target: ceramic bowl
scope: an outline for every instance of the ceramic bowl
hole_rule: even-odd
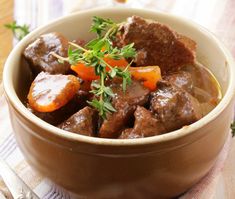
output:
[[[184,192],[200,180],[212,167],[230,132],[230,124],[233,117],[235,82],[235,65],[229,53],[213,34],[200,26],[186,19],[168,14],[144,10],[119,8],[115,9],[108,8],[79,12],[59,19],[35,30],[22,40],[13,50],[9,56],[5,65],[3,79],[5,93],[9,106],[11,120],[17,142],[29,164],[45,176],[69,190],[87,198],[168,198],[176,196]],[[28,67],[21,63],[23,50],[27,45],[41,34],[56,31],[60,32],[70,39],[81,38],[88,40],[95,36],[88,32],[92,19],[94,15],[111,18],[116,21],[121,21],[132,15],[136,15],[155,20],[168,25],[177,31],[191,38],[197,42],[197,59],[211,70],[217,79],[221,86],[223,97],[217,107],[202,119],[186,127],[167,134],[145,138],[126,140],[94,138],[70,133],[59,129],[41,120],[27,110],[20,99],[26,94],[30,75]]]

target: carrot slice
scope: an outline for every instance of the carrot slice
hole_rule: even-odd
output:
[[[99,79],[99,75],[98,77],[95,73],[94,67],[90,66],[86,66],[86,65],[82,63],[79,63],[75,65],[71,65],[71,69],[77,73],[79,77],[83,79],[84,80],[90,81]]]
[[[143,81],[143,85],[148,88],[148,89],[152,91],[156,90],[156,87],[157,83],[161,78],[161,72],[159,67],[157,66],[146,66],[144,67],[129,67],[130,72],[134,79],[135,79]]]
[[[118,67],[126,67],[129,63],[124,59],[116,60],[108,57],[104,57],[104,61],[110,65],[110,66],[115,67],[115,66]],[[106,69],[107,71],[107,68]]]
[[[77,73],[79,77],[83,79],[84,80],[90,81],[99,79],[99,75],[98,77],[95,73],[94,67],[90,66],[86,66],[86,65],[82,63],[79,63],[75,65],[71,65],[71,69]],[[115,60],[111,58],[108,57],[104,57],[104,61],[108,64],[113,67],[125,67],[129,64],[128,63],[125,59]],[[106,67],[106,71],[108,71],[111,69],[108,67]]]
[[[42,72],[38,74],[38,75],[32,83],[27,97],[28,99],[29,105],[35,110],[41,112],[51,112],[56,110],[60,108],[70,101],[73,97],[80,87],[80,84],[78,80],[75,76],[71,75],[62,75],[60,74],[56,75],[52,75],[48,73]]]

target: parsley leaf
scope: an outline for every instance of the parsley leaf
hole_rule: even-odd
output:
[[[13,23],[5,24],[4,26],[9,29],[13,32],[15,38],[20,41],[22,39],[28,34],[29,34],[30,30],[29,32],[29,26],[24,24],[24,25],[21,26],[16,23],[16,21],[11,22]]]
[[[232,135],[234,138],[235,134],[235,120],[233,123],[232,122],[230,127],[232,131]]]
[[[112,20],[108,19],[104,19],[100,17],[94,16],[93,19],[93,23],[91,27],[90,32],[92,32],[97,33],[100,38],[102,33],[102,32],[106,30],[109,26],[115,24]]]
[[[97,37],[86,44],[84,48],[74,43],[70,42],[70,46],[68,50],[68,57],[66,58],[60,56],[52,52],[51,54],[56,57],[61,61],[59,62],[66,61],[74,65],[78,63],[82,63],[90,67],[94,67],[96,75],[100,76],[99,80],[92,81],[91,88],[93,89],[90,91],[94,96],[94,100],[88,101],[89,105],[93,107],[98,110],[100,116],[105,120],[107,113],[115,112],[116,111],[111,102],[112,99],[115,95],[110,87],[105,85],[105,83],[108,79],[112,79],[116,77],[122,78],[122,88],[125,93],[126,88],[131,82],[131,75],[128,69],[132,62],[125,68],[121,67],[114,67],[107,63],[106,58],[110,58],[118,60],[125,58],[134,58],[136,54],[133,43],[125,46],[121,48],[114,47],[112,41],[113,38],[119,30],[122,23],[118,24],[109,19],[105,19],[95,16],[93,19],[93,23],[91,27],[90,31],[96,33]]]

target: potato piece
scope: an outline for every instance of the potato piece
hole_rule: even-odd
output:
[[[38,74],[38,75],[32,83],[29,91],[28,98],[29,105],[35,110],[41,112],[51,112],[56,110],[60,108],[69,102],[73,97],[76,93],[80,87],[80,84],[76,76],[70,75],[62,75],[60,74],[56,75],[52,75],[48,73],[42,72]]]

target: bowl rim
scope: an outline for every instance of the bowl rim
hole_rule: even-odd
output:
[[[125,8],[97,8],[76,12],[66,16],[61,17],[51,22],[36,29],[29,34],[18,43],[11,52],[6,61],[3,72],[3,81],[4,93],[7,99],[16,110],[25,118],[35,125],[55,135],[68,140],[75,141],[83,142],[89,144],[101,145],[126,146],[135,145],[133,146],[141,145],[171,141],[188,135],[192,133],[196,130],[202,127],[216,118],[226,108],[233,98],[234,94],[235,86],[235,63],[231,54],[219,40],[209,31],[205,28],[198,24],[190,20],[183,17],[177,16],[173,14],[165,13],[159,11],[155,11],[147,9]],[[218,105],[208,114],[198,121],[184,128],[179,129],[166,134],[143,138],[133,139],[116,139],[92,137],[77,134],[60,129],[42,120],[29,111],[27,109],[20,100],[17,95],[14,89],[13,84],[13,79],[12,74],[13,68],[12,63],[14,59],[15,55],[21,47],[29,43],[34,36],[41,34],[46,27],[60,23],[68,19],[89,13],[100,14],[98,13],[118,12],[122,12],[122,11],[126,12],[130,11],[138,13],[142,13],[147,14],[156,15],[164,17],[173,18],[183,24],[190,27],[197,29],[215,43],[224,55],[227,62],[229,78],[228,88]]]

